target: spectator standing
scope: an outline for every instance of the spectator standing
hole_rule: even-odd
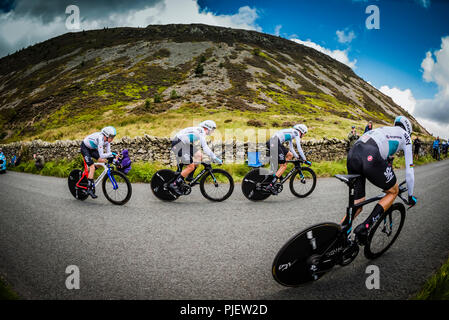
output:
[[[13,167],[15,166],[16,158],[17,158],[16,155],[13,155],[10,161],[9,166]]]
[[[35,160],[35,167],[39,170],[41,170],[44,166],[45,162],[43,156],[38,154],[34,154],[33,157]]]
[[[6,165],[7,163],[5,155],[4,155],[2,150],[0,147],[0,173],[5,173],[6,171]]]
[[[420,141],[419,137],[415,137],[417,138],[415,139],[413,144],[414,146],[414,156],[415,160],[418,160],[419,156],[419,153],[421,145],[421,139]]]
[[[359,138],[359,137],[356,131],[356,127],[354,126],[352,126],[352,130],[351,131],[348,135],[348,138],[349,142],[347,151],[349,151],[355,143]]]
[[[439,155],[440,149],[439,151],[440,145],[439,147],[440,141],[439,137],[438,136],[436,140],[434,140],[433,145],[433,157],[435,160],[439,160]]]
[[[365,126],[365,130],[364,133],[365,133],[373,129],[373,126],[372,121],[369,121],[366,127]]]

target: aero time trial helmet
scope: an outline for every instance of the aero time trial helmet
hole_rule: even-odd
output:
[[[293,129],[297,130],[302,133],[302,135],[306,134],[308,131],[307,126],[303,124],[297,124],[293,126]]]
[[[116,135],[116,130],[115,128],[111,126],[107,126],[101,130],[101,132],[105,137],[110,138],[114,138]]]
[[[216,123],[212,120],[206,120],[202,122],[198,125],[201,127],[206,128],[211,131],[217,128]]]
[[[403,128],[408,134],[409,135],[411,135],[412,131],[412,125],[411,123],[406,117],[402,116],[397,116],[395,119],[394,124],[395,126],[399,126]]]

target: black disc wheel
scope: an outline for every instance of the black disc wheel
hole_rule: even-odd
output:
[[[252,170],[245,175],[242,182],[242,191],[246,198],[253,201],[259,201],[264,200],[269,197],[272,193],[260,189],[267,184],[268,180],[268,176],[261,173],[261,170],[258,168]]]
[[[173,171],[168,169],[164,169],[156,172],[153,176],[150,183],[153,194],[159,199],[165,201],[173,201],[177,199],[177,196],[168,189],[168,185],[175,179],[176,173]]]
[[[82,170],[76,169],[70,172],[68,179],[68,186],[71,193],[75,198],[79,200],[83,200],[87,199],[88,195],[85,190],[85,189],[77,187],[76,185],[81,178],[82,174]],[[83,186],[87,188],[88,182],[86,177],[84,177],[79,184],[79,185]]]
[[[272,267],[272,274],[274,278],[279,284],[292,287],[307,283],[318,279],[326,273],[317,271],[314,275],[312,273],[311,264],[314,260],[314,257],[318,257],[331,247],[336,241],[340,231],[340,225],[333,223],[323,223],[307,228],[293,237],[280,249],[273,262]]]

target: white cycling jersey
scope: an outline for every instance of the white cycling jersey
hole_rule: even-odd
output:
[[[300,135],[298,131],[294,129],[290,128],[291,129],[283,129],[278,131],[274,136],[278,137],[280,141],[281,144],[288,140],[289,144],[289,148],[290,152],[294,155],[294,157],[299,159],[298,155],[294,149],[293,144],[293,139],[297,140],[296,141],[297,148],[300,155],[303,160],[306,161],[306,158],[302,149],[300,142]]]
[[[176,134],[175,139],[177,138],[183,142],[185,144],[191,144],[199,140],[200,143],[202,148],[207,155],[213,160],[217,159],[217,157],[208,146],[206,140],[206,133],[203,127],[189,127],[180,131]]]
[[[413,195],[414,183],[414,176],[412,144],[410,136],[403,128],[396,126],[392,127],[381,127],[367,132],[358,139],[365,143],[371,137],[377,144],[381,157],[386,160],[390,156],[394,155],[397,151],[403,150],[405,159],[406,171],[406,181],[409,195]]]
[[[84,139],[83,142],[86,147],[90,149],[97,149],[99,154],[100,158],[108,158],[113,156],[111,151],[110,148],[110,144],[108,141],[104,141],[104,136],[101,132],[98,132],[91,134]],[[106,153],[104,150],[106,147]]]

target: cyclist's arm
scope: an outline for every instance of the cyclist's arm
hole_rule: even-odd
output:
[[[212,151],[207,144],[205,137],[206,136],[200,135],[200,141],[202,148],[204,152],[205,153],[213,160],[217,159],[217,157]]]
[[[413,158],[412,147],[411,143],[404,145],[404,153],[406,169],[406,179],[408,191],[409,196],[413,195],[414,187],[414,177]]]
[[[300,143],[300,138],[298,137],[295,138],[296,142],[298,151],[301,157],[305,162],[306,160],[306,158]]]
[[[104,152],[104,140],[103,142],[101,138],[100,139],[98,146],[98,151],[100,158],[105,159],[109,158],[113,156],[111,150],[110,151],[110,146],[109,142],[106,146],[106,152]]]

